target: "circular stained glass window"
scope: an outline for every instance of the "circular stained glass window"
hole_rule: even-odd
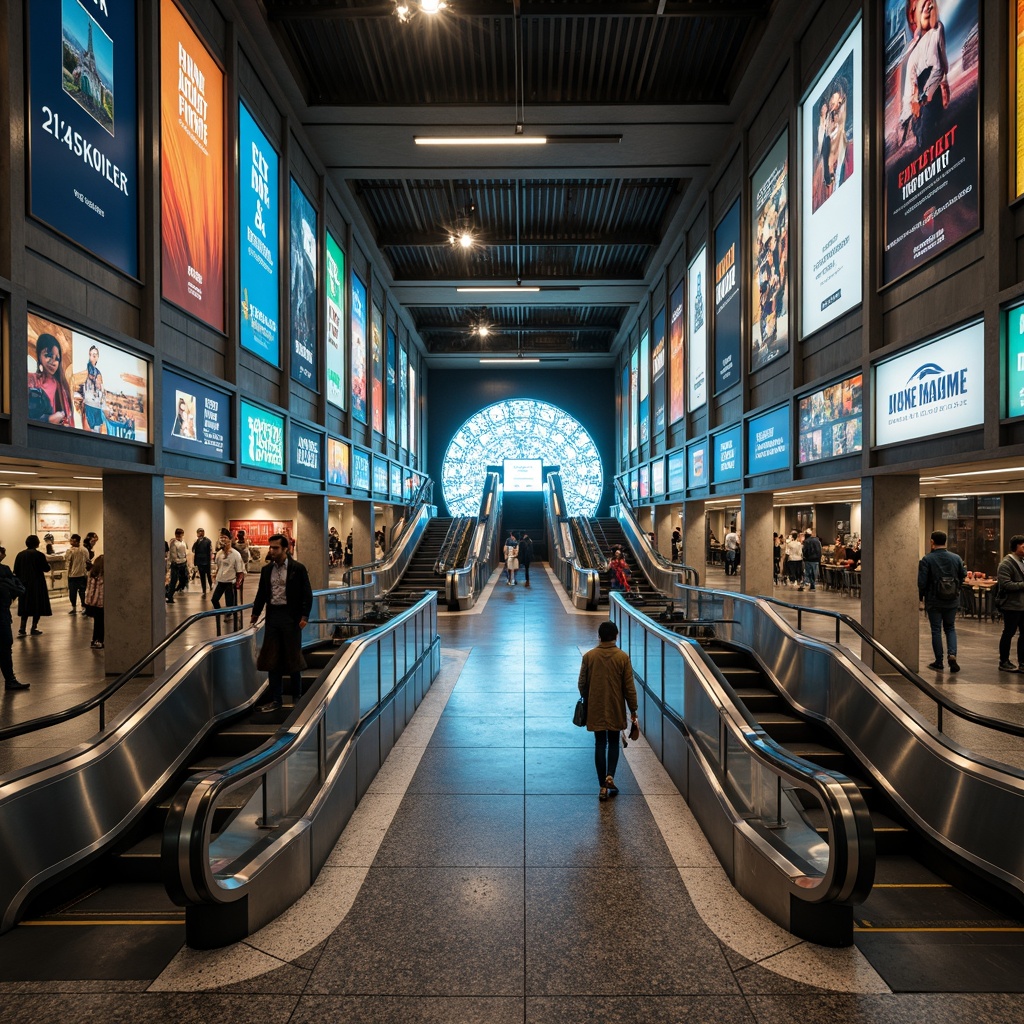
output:
[[[530,399],[512,399],[488,406],[467,420],[452,438],[444,457],[442,468],[442,487],[445,503],[452,516],[477,516],[487,465],[501,465],[505,459],[540,459],[543,465],[560,467],[563,493],[569,515],[590,517],[596,514],[603,488],[603,474],[600,454],[590,435],[577,420],[556,406]]]

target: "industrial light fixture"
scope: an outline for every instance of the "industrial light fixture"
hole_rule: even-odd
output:
[[[455,289],[460,293],[534,293],[542,291],[539,286],[505,285],[486,285],[482,286],[460,286]]]
[[[434,146],[495,146],[518,145],[545,145],[548,140],[547,136],[537,135],[517,135],[449,136],[414,136],[415,145]]]
[[[447,0],[393,0],[393,12],[397,19],[403,24],[411,21],[417,12],[429,15],[436,15],[450,6]]]
[[[541,359],[534,357],[526,357],[519,356],[515,357],[498,357],[482,358],[478,361],[482,364],[514,364],[539,363]]]

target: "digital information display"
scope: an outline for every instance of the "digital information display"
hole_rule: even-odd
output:
[[[863,397],[862,374],[845,379],[799,399],[799,463],[804,464],[824,459],[860,452],[862,448]]]
[[[503,488],[505,492],[535,492],[542,490],[542,464],[540,459],[505,459],[503,465]]]
[[[788,469],[790,464],[791,435],[789,406],[785,405],[747,421],[747,431],[748,474],[754,475]]]
[[[176,451],[192,456],[227,462],[231,460],[231,406],[229,394],[166,368],[163,372],[163,446],[165,450]]]

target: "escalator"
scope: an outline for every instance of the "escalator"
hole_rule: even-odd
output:
[[[453,519],[449,517],[432,517],[426,526],[423,535],[398,583],[388,593],[388,604],[393,608],[409,608],[422,598],[425,591],[437,591],[439,603],[443,606],[447,603],[445,590],[446,576],[435,571],[435,566]]]
[[[632,604],[645,605],[659,596],[654,592],[640,566],[621,526],[617,518],[599,517],[590,520],[593,533],[599,544],[605,557],[610,559],[613,550],[619,547],[630,570],[630,590],[626,597]],[[598,604],[607,605],[607,575],[604,582],[602,598]]]
[[[854,942],[890,986],[897,991],[951,991],[952,978],[964,979],[967,986],[959,991],[1024,991],[1024,905],[1018,892],[1010,892],[983,876],[953,850],[928,838],[893,801],[864,759],[855,756],[827,724],[793,706],[776,682],[750,651],[716,640],[702,642],[702,650],[723,675],[758,726],[787,752],[829,771],[851,778],[869,808],[876,844],[875,883],[867,899],[855,909]],[[819,807],[806,805],[801,810],[803,819],[827,841],[827,824]],[[956,805],[951,795],[936,791],[935,798]],[[1006,841],[1020,842],[1010,829]]]

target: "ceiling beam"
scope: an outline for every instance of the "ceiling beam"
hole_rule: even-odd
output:
[[[489,337],[497,337],[506,338],[518,335],[559,334],[573,334],[614,335],[622,324],[614,325],[588,326],[564,324],[550,324],[523,326],[499,325],[489,326]],[[473,324],[431,325],[417,324],[417,330],[424,339],[453,335],[463,336],[473,331]]]
[[[590,237],[584,236],[571,238],[549,237],[522,237],[517,240],[514,235],[503,236],[481,233],[472,248],[505,246],[538,247],[582,248],[600,246],[644,246],[655,247],[661,243],[661,235],[654,231],[634,231],[624,230],[613,234]],[[381,251],[398,247],[450,247],[446,231],[440,229],[433,232],[403,232],[398,230],[378,236],[375,240]]]
[[[520,16],[527,18],[564,19],[575,18],[758,18],[767,16],[770,5],[766,0],[647,0],[643,2],[565,2],[554,5],[523,0],[514,0],[520,7]],[[388,1],[356,7],[345,6],[343,0],[316,3],[309,0],[267,0],[266,7],[268,21],[381,19],[394,16],[394,5]],[[514,18],[513,4],[506,0],[458,0],[453,16],[460,18]],[[447,16],[442,12],[438,17],[443,20]]]

